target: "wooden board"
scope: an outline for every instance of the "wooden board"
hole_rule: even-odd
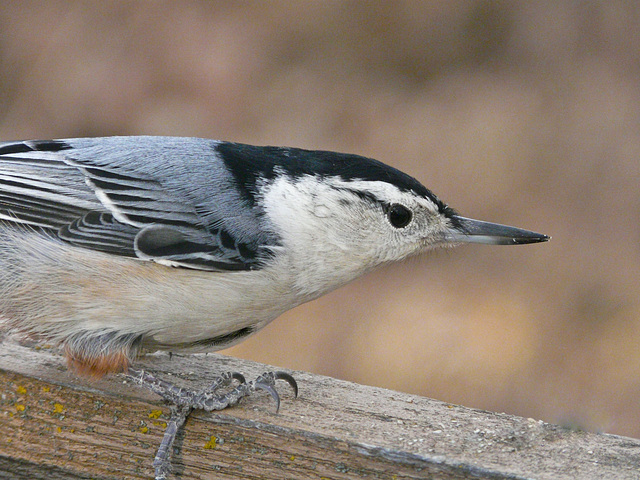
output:
[[[428,479],[640,479],[640,441],[636,439],[575,431],[534,420],[477,410],[379,388],[365,386],[302,372],[292,372],[300,386],[300,398],[294,399],[286,382],[278,386],[282,401],[280,412],[276,414],[273,400],[265,393],[258,393],[238,406],[218,413],[196,412],[190,417],[176,443],[174,462],[176,478],[201,479]],[[0,347],[0,479],[147,479],[153,477],[152,462],[170,410],[150,392],[115,375],[94,383],[73,376],[55,350],[27,348],[6,340]],[[184,356],[150,355],[137,364],[184,387],[204,388],[217,371],[240,371],[250,379],[273,367],[213,354]]]

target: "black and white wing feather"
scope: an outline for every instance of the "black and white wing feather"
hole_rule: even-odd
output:
[[[169,265],[208,270],[245,270],[259,267],[262,246],[257,242],[247,241],[247,235],[234,235],[225,225],[225,218],[204,218],[198,213],[197,201],[158,179],[154,171],[162,171],[164,158],[161,149],[148,151],[148,157],[141,157],[146,151],[138,149],[136,158],[128,158],[138,137],[114,137],[107,139],[85,139],[54,141],[34,141],[0,144],[0,220],[28,225],[52,232],[64,241],[77,246],[114,254],[139,258]],[[190,171],[183,160],[181,173],[187,177]],[[171,174],[171,164],[164,166]],[[213,161],[210,168],[218,168]]]
[[[60,160],[59,149],[64,148],[61,142],[0,143],[0,219],[26,224],[47,229],[57,229],[71,222],[88,211],[102,209],[101,204],[84,182],[82,175],[77,169]]]

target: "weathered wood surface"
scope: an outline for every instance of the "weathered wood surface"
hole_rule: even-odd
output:
[[[178,437],[174,461],[176,477],[192,479],[470,479],[640,479],[640,440],[616,436],[573,431],[534,420],[466,408],[408,394],[360,385],[302,372],[293,372],[300,385],[300,397],[294,400],[286,383],[278,387],[283,400],[279,414],[267,394],[258,394],[237,407],[218,413],[195,413],[187,422],[184,434]],[[161,438],[169,410],[154,395],[116,376],[92,384],[69,373],[57,353],[44,349],[37,350],[6,342],[0,345],[0,479],[152,479],[152,460]],[[215,372],[237,370],[252,378],[271,367],[219,355],[175,357],[156,355],[144,358],[139,364],[186,386],[204,387]]]

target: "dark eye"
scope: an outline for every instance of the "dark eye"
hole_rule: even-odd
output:
[[[412,212],[406,207],[400,204],[393,204],[388,207],[387,214],[389,220],[393,227],[398,228],[402,228],[407,226],[411,222],[412,218]]]

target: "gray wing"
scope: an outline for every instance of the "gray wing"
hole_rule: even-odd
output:
[[[0,143],[0,220],[27,225],[53,232],[62,240],[77,246],[120,255],[134,257],[174,266],[208,270],[244,270],[259,267],[259,245],[240,240],[224,228],[224,219],[203,221],[192,201],[174,189],[168,188],[143,169],[127,168],[136,159],[128,158],[127,142],[135,142],[136,136],[117,142],[106,140],[104,144],[118,147],[105,150],[100,156],[101,139],[74,141],[32,141],[12,143]],[[163,168],[156,160],[154,168]],[[93,148],[84,148],[85,143]]]

